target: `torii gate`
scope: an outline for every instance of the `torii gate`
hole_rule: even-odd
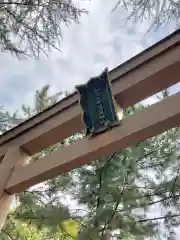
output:
[[[180,93],[170,96],[166,99],[146,108],[139,112],[127,117],[122,120],[120,125],[107,132],[89,140],[84,139],[62,148],[34,162],[28,164],[31,156],[56,143],[78,132],[83,129],[83,124],[81,120],[81,109],[78,103],[78,94],[75,92],[50,108],[10,130],[0,136],[0,231],[3,226],[15,193],[23,191],[27,188],[46,180],[55,177],[59,174],[64,173],[103,156],[114,152],[163,132],[168,129],[180,125]],[[180,29],[173,33],[148,49],[109,72],[114,97],[121,107],[125,108],[133,105],[142,100],[179,82],[180,80]]]

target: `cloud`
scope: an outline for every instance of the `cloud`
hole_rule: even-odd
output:
[[[143,50],[174,30],[173,25],[168,28],[163,28],[156,33],[152,32],[145,36],[146,31],[150,25],[150,21],[145,21],[140,25],[135,25],[131,23],[125,24],[124,20],[128,13],[122,8],[115,11],[111,11],[117,0],[94,0],[92,1],[80,1],[79,4],[83,7],[89,10],[89,14],[81,16],[80,24],[72,24],[69,28],[63,27],[63,37],[61,45],[62,52],[53,51],[47,59],[44,55],[37,61],[32,59],[27,61],[19,61],[10,55],[1,53],[0,58],[0,104],[11,110],[18,109],[22,103],[31,104],[33,99],[34,91],[40,88],[46,84],[50,84],[53,92],[64,90],[73,90],[75,85],[86,81],[91,77],[101,72],[107,66],[111,69]]]

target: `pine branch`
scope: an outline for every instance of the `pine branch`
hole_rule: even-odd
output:
[[[144,197],[147,198],[159,195],[160,194],[164,194],[170,192],[168,190],[164,189],[160,190],[157,190],[151,193],[148,193],[140,197],[140,198]]]
[[[53,187],[49,189],[40,190],[26,191],[25,192],[33,193],[31,192],[39,194],[52,192],[53,191],[54,192],[57,188],[57,192],[58,191],[57,187]]]
[[[40,216],[36,217],[38,216],[30,216],[23,218],[26,220],[49,220],[50,218],[51,217],[46,217],[42,215]],[[25,208],[26,208],[26,207],[25,206]],[[18,215],[17,214],[17,216],[18,216]]]
[[[134,199],[134,201],[137,200],[145,198],[148,198],[157,196],[159,194],[166,193],[170,192],[166,190],[162,190],[158,191],[160,190],[156,191],[151,194],[146,194]],[[110,202],[106,202],[109,203],[114,203],[114,201],[108,201]],[[166,197],[168,198],[172,198],[174,196],[170,197]],[[180,196],[180,195],[177,195],[177,197]],[[127,210],[130,209],[132,208],[128,208]],[[166,200],[166,198],[163,199]],[[136,207],[135,204],[134,207]],[[126,187],[125,190],[127,189]],[[123,209],[122,211],[124,211]]]
[[[152,154],[157,152],[161,149],[163,148],[161,147],[165,147],[169,145],[166,143],[161,146],[157,148],[152,150],[149,152],[145,154],[137,160],[136,159],[136,163],[138,163],[142,160],[146,158]]]
[[[29,2],[27,3],[23,2],[25,3],[21,2],[13,2],[9,1],[7,2],[0,2],[0,5],[4,6],[5,5],[15,5],[20,6],[24,7],[22,6],[35,7],[46,7],[49,5],[45,4],[40,4],[36,3],[38,4],[33,4]]]
[[[147,207],[152,205],[166,201],[172,198],[176,199],[174,198],[180,198],[180,194],[177,194],[179,195],[165,197],[165,198],[150,202],[146,204],[142,204],[139,206],[134,205],[134,207],[132,204],[130,208],[124,209],[123,209],[117,212],[123,212],[140,208],[144,207],[148,206]]]
[[[134,188],[143,189],[145,189],[148,190],[146,189],[150,190],[154,190],[154,188],[146,186],[134,186]]]
[[[30,216],[28,214],[28,217],[23,218],[28,221],[35,220],[43,220],[41,221],[47,220],[50,218],[48,217],[44,217],[46,216],[42,215],[38,217]],[[30,212],[28,211],[32,212],[32,208],[31,210],[28,206],[24,205],[23,206],[28,212]],[[19,213],[15,214],[17,215],[18,218],[20,214]],[[31,222],[30,223],[31,225]]]
[[[177,171],[175,179],[172,187],[171,194],[170,193],[171,197],[174,193],[174,191],[177,180],[180,169],[180,165],[179,164]]]
[[[67,236],[73,239],[77,240],[77,238],[68,233],[64,228],[61,228],[61,229],[65,234]]]
[[[112,160],[116,153],[113,153],[110,158],[106,161],[105,165],[101,168],[99,179],[99,185],[100,183],[99,190],[99,196],[97,200],[97,203],[96,210],[97,212],[99,208],[101,203],[101,194],[103,183],[103,175],[105,170],[107,170],[109,164],[111,160]],[[98,219],[96,216],[95,222],[94,226],[95,225],[96,228],[98,225]]]
[[[1,22],[1,32],[0,36],[1,44],[1,51],[9,51],[19,57],[33,56],[38,59],[41,52],[48,56],[48,52],[52,49],[60,50],[60,41],[62,37],[62,24],[65,24],[67,26],[73,22],[78,23],[81,14],[88,12],[83,9],[78,8],[72,1],[63,1],[59,0],[55,1],[48,0],[46,1],[40,0],[36,1],[32,0],[28,1],[14,1],[16,2],[6,0],[0,2],[0,9],[2,13]],[[16,40],[17,41],[13,40],[15,35]]]
[[[112,160],[116,153],[113,153],[111,157],[106,161],[105,165],[101,168],[99,180],[100,188],[99,186],[99,190],[100,194],[99,192],[99,197],[97,201],[97,207],[96,208],[98,209],[100,205],[101,197],[101,193],[103,182],[103,176],[104,172],[107,168],[111,160]]]
[[[88,226],[82,223],[75,218],[72,219],[75,221],[80,225],[85,228],[88,228]]]
[[[154,168],[154,167],[163,166],[164,162],[160,162],[162,163],[152,164],[151,164],[144,166],[139,166],[140,168],[141,169]],[[164,157],[163,155],[162,159]]]
[[[10,238],[12,240],[19,240],[14,238],[13,238],[10,233],[9,233],[4,229],[0,230],[7,235],[9,239]]]
[[[114,12],[121,3],[121,0],[118,0],[117,2],[111,11]]]
[[[15,224],[10,218],[10,213],[7,218],[7,219],[11,224],[14,228],[15,229],[16,228]]]
[[[137,222],[141,223],[149,221],[153,221],[162,220],[169,218],[173,218],[178,217],[180,216],[180,214],[175,214],[173,215],[169,215],[171,216],[167,215],[158,217],[146,219],[142,219],[137,221]]]
[[[46,207],[45,203],[38,197],[35,191],[26,191],[28,190],[24,191],[24,193],[29,193],[33,195],[35,197],[36,197],[39,202],[45,207]]]
[[[96,208],[98,211],[101,201],[101,194],[102,184],[103,186],[102,182],[102,179],[103,175],[102,177],[104,168],[103,166],[101,169],[99,180],[99,196],[97,200],[97,204]]]
[[[108,220],[105,224],[101,234],[101,239],[103,239],[104,235],[105,232],[107,228],[111,222],[115,215],[119,206],[119,203],[120,205],[122,198],[121,200],[121,195],[122,197],[126,186],[128,184],[127,180],[128,182],[128,174],[129,174],[128,170],[124,180],[124,184],[122,190],[120,194],[120,198],[119,201],[117,201],[112,214]]]
[[[148,207],[150,205],[158,204],[157,203],[163,202],[172,198],[179,198],[180,196],[180,194],[174,196],[172,195],[159,200],[148,203]]]

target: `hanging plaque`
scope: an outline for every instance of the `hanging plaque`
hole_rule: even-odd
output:
[[[114,99],[112,94],[110,82],[109,83],[108,69],[106,68],[102,73],[102,74],[96,77],[91,78],[86,84],[77,85],[75,89],[79,92],[80,98],[80,104],[83,110],[83,121],[85,125],[86,129],[86,136],[94,136],[98,134],[108,130],[115,126],[119,123],[119,121],[117,113],[117,106]]]

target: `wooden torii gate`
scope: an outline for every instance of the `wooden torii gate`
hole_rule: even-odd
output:
[[[49,179],[101,157],[161,133],[168,129],[180,125],[180,93],[170,96],[166,99],[146,108],[139,112],[131,116],[126,117],[122,120],[120,125],[107,132],[97,136],[96,138],[79,140],[72,144],[62,148],[44,157],[39,159],[35,162],[29,163],[31,156],[56,143],[78,132],[83,129],[83,124],[81,120],[81,109],[78,103],[78,94],[75,92],[45,111],[28,120],[0,136],[0,229],[2,229],[15,193],[20,192],[29,187]],[[179,82],[180,80],[180,30],[178,30],[167,37],[138,55],[109,72],[112,85],[112,91],[117,102],[121,107],[126,108]]]

